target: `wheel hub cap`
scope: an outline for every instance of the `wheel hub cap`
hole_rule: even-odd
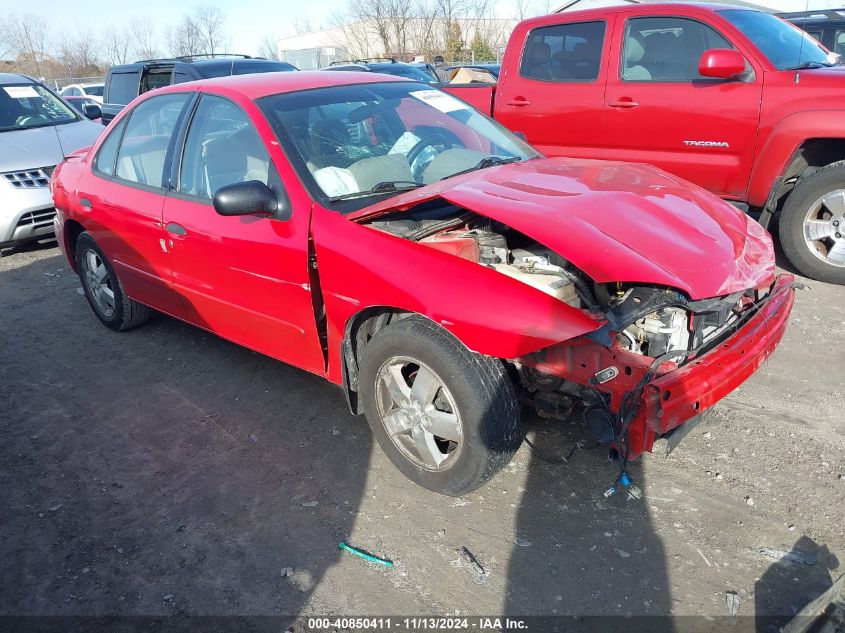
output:
[[[89,294],[99,311],[107,318],[111,317],[115,310],[115,299],[110,277],[104,262],[97,252],[88,249],[83,256],[83,277]]]
[[[382,422],[390,440],[406,458],[424,469],[435,471],[444,470],[452,465],[459,454],[462,441],[461,417],[453,397],[443,381],[426,365],[409,357],[393,357],[383,364],[378,373],[376,389],[377,404]]]
[[[828,264],[839,267],[845,267],[845,189],[837,189],[822,196],[812,204],[805,218],[803,227],[805,243],[812,254]]]

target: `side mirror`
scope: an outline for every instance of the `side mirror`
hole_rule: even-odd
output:
[[[252,180],[222,187],[216,191],[213,197],[213,206],[218,215],[227,216],[268,215],[280,220],[290,219],[291,213],[290,203],[283,191],[279,196],[268,186],[258,180]]]
[[[735,50],[731,49],[711,49],[704,52],[701,57],[699,63],[699,72],[702,76],[721,79],[730,79],[736,75],[745,72],[746,66],[745,59],[742,54]]]
[[[96,104],[82,104],[82,110],[83,114],[87,119],[92,120],[96,119],[101,118],[102,112],[100,106]]]

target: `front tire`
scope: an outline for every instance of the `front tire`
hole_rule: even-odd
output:
[[[77,270],[85,296],[98,319],[107,327],[116,331],[124,331],[142,324],[147,321],[150,315],[150,308],[131,299],[127,295],[111,264],[89,232],[82,232],[77,239],[75,254]]]
[[[470,351],[449,333],[424,317],[414,315],[395,322],[376,334],[364,349],[359,376],[359,387],[365,414],[375,437],[386,454],[399,470],[417,484],[444,495],[459,496],[480,487],[508,463],[525,437],[514,389],[500,361]]]
[[[827,166],[800,180],[787,199],[780,219],[779,234],[783,249],[789,260],[804,276],[821,281],[837,284],[845,284],[845,160]]]

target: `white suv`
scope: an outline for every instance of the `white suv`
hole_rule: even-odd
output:
[[[101,104],[103,103],[104,83],[87,83],[83,84],[74,84],[68,85],[62,88],[60,95],[64,97],[70,96],[87,97],[91,98]]]
[[[53,219],[55,212],[49,188],[49,179],[54,167],[73,151],[92,144],[104,127],[82,117],[43,85],[24,75],[0,73],[0,248],[42,239],[53,234]]]

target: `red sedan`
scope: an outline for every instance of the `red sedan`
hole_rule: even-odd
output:
[[[96,316],[109,328],[122,331],[143,323],[154,309],[341,384],[354,414],[364,413],[383,450],[403,473],[421,486],[455,496],[480,486],[506,464],[524,439],[518,402],[531,402],[541,414],[564,417],[581,408],[588,430],[619,453],[619,482],[626,483],[626,463],[731,392],[764,362],[782,338],[793,301],[792,278],[776,274],[770,237],[755,222],[711,194],[654,168],[609,162],[544,158],[521,140],[459,100],[428,85],[374,74],[301,72],[283,75],[249,75],[173,86],[145,94],[119,115],[94,147],[68,158],[53,174],[57,236]]]

